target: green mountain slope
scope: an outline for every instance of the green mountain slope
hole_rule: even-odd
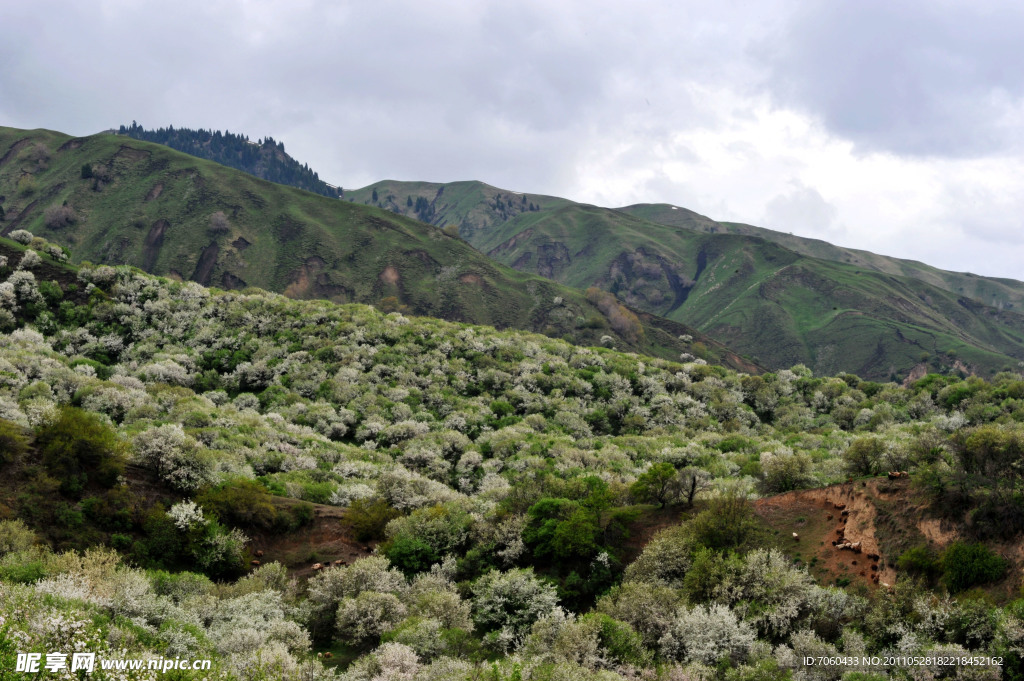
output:
[[[660,224],[682,227],[712,234],[728,233],[759,237],[801,254],[821,259],[850,264],[862,269],[869,269],[884,273],[911,277],[956,294],[966,296],[1000,309],[1024,310],[1024,282],[1004,278],[986,277],[973,274],[942,270],[920,262],[876,254],[868,251],[837,246],[822,240],[804,237],[741,223],[717,222],[686,209],[665,204],[637,204],[616,210]]]
[[[839,263],[806,257],[764,240],[743,235],[703,233],[660,225],[610,210],[576,205],[551,212],[522,216],[499,226],[476,240],[476,245],[496,260],[579,287],[596,286],[613,292],[631,306],[689,324],[735,348],[776,367],[803,362],[820,372],[850,371],[877,378],[908,370],[926,355],[934,357],[951,352],[979,368],[998,370],[1024,356],[1024,315],[998,310],[909,277],[888,275]]]
[[[473,242],[478,235],[521,215],[575,205],[572,201],[556,197],[507,191],[476,181],[465,181],[446,183],[412,182],[384,180],[359,189],[345,191],[345,200],[378,207],[440,227],[455,226],[461,236]]]
[[[436,207],[468,221],[460,231],[475,247],[502,263],[580,288],[595,286],[615,293],[626,305],[691,325],[773,368],[802,362],[822,373],[849,371],[875,378],[903,377],[913,369],[950,370],[958,359],[974,370],[993,372],[1014,365],[1024,356],[1024,316],[1014,311],[1024,291],[1022,283],[948,272],[915,263],[801,239],[803,249],[790,249],[786,235],[747,226],[719,223],[686,209],[663,206],[632,207],[620,211],[551,199],[538,210],[519,211],[505,216],[495,209],[494,196],[508,197],[516,194],[474,183],[457,183],[488,199],[474,209],[463,194],[457,203],[448,201],[449,185],[388,182],[350,193],[357,198],[372,192],[395,211],[406,212],[415,192],[434,192]]]
[[[497,264],[463,242],[425,224],[375,208],[323,197],[257,179],[239,171],[173,151],[163,146],[112,135],[72,138],[55,132],[0,129],[0,202],[5,214],[0,234],[22,228],[73,248],[77,260],[132,264],[151,272],[230,289],[255,286],[301,298],[326,298],[338,302],[360,302],[452,320],[539,331],[589,345],[605,344],[676,359],[689,345],[678,337],[695,331],[681,325],[651,324],[624,313],[618,303],[587,299],[582,292]],[[755,367],[709,339],[702,339],[709,359],[756,371]]]

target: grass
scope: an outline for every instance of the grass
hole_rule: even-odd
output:
[[[845,248],[747,225],[716,222],[691,211],[662,204],[639,205],[613,210],[528,194],[526,198],[540,210],[506,210],[520,195],[473,182],[442,184],[385,181],[347,195],[370,204],[375,190],[378,204],[411,216],[417,200],[431,201],[433,224],[459,223],[463,237],[480,250],[502,263],[579,288],[595,285],[611,291],[630,306],[695,327],[737,351],[777,369],[803,362],[820,375],[848,371],[873,379],[903,379],[924,353],[934,357],[953,346],[959,359],[973,370],[989,374],[1017,365],[1024,345],[1024,314],[1024,283],[943,271],[923,264]],[[953,370],[952,361],[930,370]]]
[[[1018,310],[1024,309],[1024,283],[1004,278],[982,277],[967,273],[945,271],[919,262],[881,255],[862,250],[840,247],[818,239],[801,237],[782,232],[740,223],[717,222],[683,209],[676,209],[666,204],[638,204],[617,210],[661,224],[676,226],[707,233],[727,233],[758,237],[772,242],[805,256],[853,265],[859,268],[917,279],[955,294],[967,296],[992,306]]]
[[[634,342],[616,337],[615,348],[674,358],[699,344],[709,348],[706,359],[751,372],[759,369],[742,355],[774,369],[804,363],[819,375],[848,371],[874,380],[901,380],[926,355],[944,359],[928,370],[953,371],[949,350],[970,370],[990,375],[1024,360],[1024,316],[1012,311],[1019,282],[957,275],[866,254],[837,253],[812,239],[801,249],[767,230],[717,223],[689,211],[662,206],[610,210],[540,195],[520,195],[477,182],[437,183],[384,181],[346,194],[341,202],[278,185],[159,146],[110,135],[73,139],[53,132],[0,129],[0,193],[7,216],[4,233],[20,226],[71,248],[80,260],[141,265],[152,272],[227,288],[260,287],[298,297],[360,302],[451,320],[531,330],[593,346],[613,333],[608,320],[577,290],[594,285],[614,292],[624,304],[670,321],[644,316],[645,336]],[[71,226],[46,227],[45,209],[67,202],[78,218]],[[1008,308],[999,310],[950,291],[964,276],[972,282],[971,292]],[[228,232],[211,232],[210,217],[219,210],[228,217]],[[423,218],[438,226],[456,225],[465,241],[411,218]],[[105,179],[82,179],[80,169],[88,162]],[[678,340],[683,333],[695,336],[693,344]]]
[[[820,375],[846,371],[875,379],[903,378],[924,352],[937,356],[947,347],[958,347],[959,359],[979,371],[992,372],[1015,366],[1024,346],[1024,315],[990,308],[914,278],[880,273],[852,265],[807,257],[756,237],[733,234],[712,234],[655,224],[608,210],[581,205],[520,216],[471,241],[498,261],[550,276],[571,286],[597,285],[614,291],[626,303],[692,326],[739,352],[758,357],[771,367],[786,367],[803,362]],[[560,261],[549,256],[557,251]]]
[[[338,302],[359,302],[455,321],[537,331],[585,345],[600,345],[602,335],[617,336],[607,325],[595,329],[580,322],[601,313],[578,291],[536,275],[517,271],[492,261],[461,240],[438,229],[380,208],[321,196],[255,178],[245,173],[149,143],[106,133],[77,139],[53,131],[0,128],[0,194],[6,217],[0,232],[24,229],[71,248],[77,261],[136,265],[154,273],[228,289],[263,288],[299,298],[326,298]],[[675,359],[686,347],[677,336],[697,331],[678,324],[660,329],[652,326],[637,343],[615,337],[615,347]],[[46,208],[69,205],[76,217],[71,225],[47,226]],[[755,368],[706,339],[713,346],[712,358],[735,367]],[[227,217],[228,231],[211,230],[211,217],[219,211]],[[460,205],[477,201],[469,186]],[[94,177],[83,178],[82,167],[88,163]]]

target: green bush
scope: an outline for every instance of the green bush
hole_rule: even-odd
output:
[[[309,502],[321,504],[327,504],[336,488],[336,484],[329,482],[306,482],[301,485],[301,498]]]
[[[131,529],[133,525],[133,516],[134,500],[127,486],[119,486],[108,491],[101,496],[88,497],[81,502],[82,510],[86,518],[100,528],[110,531],[126,531]]]
[[[6,420],[0,419],[0,465],[12,462],[23,454],[28,451],[28,441],[21,428],[16,424]]]
[[[920,546],[909,549],[901,554],[897,560],[897,566],[900,571],[907,572],[912,574],[925,576],[931,578],[941,572],[942,567],[940,562],[929,548],[925,546]]]
[[[628,623],[617,620],[605,614],[599,613],[590,613],[579,619],[581,623],[596,620],[599,625],[598,635],[601,647],[614,659],[621,664],[626,664],[638,667],[650,667],[653,663],[653,655],[643,644],[642,639]]]
[[[731,549],[742,550],[751,548],[760,539],[762,532],[754,516],[751,505],[743,495],[735,493],[728,493],[710,501],[709,508],[697,514],[687,527],[692,537],[696,542],[709,548],[721,551]]]
[[[395,509],[382,499],[376,498],[372,499],[360,499],[352,502],[346,513],[345,518],[358,540],[365,541],[383,536],[384,529],[389,521],[401,515],[399,511]]]
[[[653,464],[645,473],[641,474],[630,487],[630,493],[637,501],[656,503],[661,507],[678,500],[681,491],[677,479],[677,471],[671,463],[665,462]]]
[[[522,534],[523,541],[530,547],[536,560],[557,562],[563,575],[572,567],[588,561],[600,551],[605,538],[598,518],[607,508],[607,490],[594,489],[588,477],[586,487],[594,490],[579,502],[564,498],[542,498],[528,509],[526,525]],[[628,533],[624,525],[633,514],[620,514],[607,528],[612,540],[622,540]],[[565,488],[561,491],[575,497],[572,488]]]
[[[288,529],[296,529],[307,525],[311,523],[315,516],[315,509],[312,503],[306,502],[299,502],[289,510],[291,521]],[[283,515],[279,511],[279,522]]]
[[[124,471],[125,465],[121,443],[113,430],[96,415],[73,407],[61,407],[53,421],[37,427],[36,436],[43,461],[50,473],[61,481],[60,491],[69,497],[78,498],[90,479],[104,487],[112,487]]]
[[[7,565],[0,565],[0,581],[5,582],[28,584],[33,583],[47,576],[45,563],[41,560],[29,561],[31,562],[18,563]]]
[[[40,293],[49,305],[56,306],[63,298],[64,292],[56,281],[39,281],[37,286]]]
[[[139,563],[145,567],[174,569],[185,565],[186,539],[167,515],[164,506],[157,504],[150,509],[143,522],[144,538],[133,545],[133,555]]]
[[[121,552],[124,552],[130,549],[134,541],[131,535],[116,533],[111,535],[110,540],[110,545],[115,549]]]
[[[277,512],[271,501],[271,497],[262,485],[255,481],[239,478],[222,483],[199,494],[195,500],[206,512],[233,526],[250,527],[258,527],[264,529],[272,529],[277,521]]]
[[[419,538],[403,535],[394,539],[386,549],[384,553],[391,563],[407,575],[411,575],[428,570],[434,564],[440,562],[440,557],[431,545]]]
[[[1008,569],[1007,561],[981,544],[972,544],[960,542],[955,542],[947,548],[942,557],[943,581],[951,593],[956,593],[977,585],[993,582],[1003,577]]]

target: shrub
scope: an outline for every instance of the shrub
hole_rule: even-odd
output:
[[[925,576],[930,578],[941,572],[941,563],[926,546],[918,546],[907,550],[898,557],[897,562],[897,567],[901,570],[912,574]]]
[[[746,548],[755,543],[761,531],[758,524],[754,518],[752,508],[744,495],[731,490],[722,496],[712,499],[708,508],[697,515],[688,526],[692,538],[698,543],[716,550],[741,549]]]
[[[655,463],[647,472],[640,475],[630,488],[630,493],[638,502],[652,502],[657,503],[659,507],[678,501],[682,491],[675,467],[671,463],[665,462]]]
[[[245,527],[254,526],[265,529],[274,528],[278,515],[271,501],[271,497],[259,483],[246,479],[233,479],[225,482],[204,491],[196,497],[196,502],[206,511],[214,514],[222,521],[232,525]]]
[[[248,542],[248,537],[236,529],[226,530],[215,522],[211,522],[206,525],[206,531],[201,540],[193,543],[192,550],[192,555],[207,575],[217,578],[236,577],[244,571],[245,567],[243,562],[245,546]]]
[[[813,485],[812,462],[809,456],[802,452],[794,452],[786,447],[781,447],[775,451],[762,453],[760,463],[763,474],[762,487],[769,493],[780,493]]]
[[[475,622],[484,631],[502,631],[514,637],[525,636],[533,622],[554,610],[558,603],[555,587],[540,580],[534,575],[533,569],[513,569],[507,572],[491,571],[480,578],[470,587],[474,596],[473,609]]]
[[[678,588],[682,586],[685,576],[692,564],[693,542],[689,529],[685,526],[674,526],[661,531],[647,544],[638,558],[626,568],[624,578],[625,582],[644,582],[654,585]]]
[[[42,263],[42,260],[36,251],[28,248],[19,262],[17,269],[22,270],[28,270],[38,266]]]
[[[634,630],[639,633],[646,645],[654,646],[667,631],[673,620],[680,598],[678,591],[668,587],[642,582],[627,582],[613,588],[598,601],[596,610],[631,625]]]
[[[641,638],[628,623],[617,620],[605,614],[597,613],[590,613],[579,619],[580,624],[586,625],[592,623],[597,625],[598,639],[601,646],[616,662],[641,667],[651,666],[652,660],[652,655],[644,646]]]
[[[431,545],[419,538],[414,536],[402,535],[390,542],[384,553],[391,563],[408,575],[410,575],[427,570],[441,558]]]
[[[169,424],[141,432],[133,441],[138,458],[146,465],[156,470],[169,485],[178,490],[188,492],[196,490],[209,483],[213,474],[213,463],[208,453],[200,447],[194,439],[186,435],[179,424]]]
[[[126,531],[131,529],[133,522],[134,499],[127,485],[120,485],[109,490],[103,495],[85,499],[82,503],[82,509],[86,517],[100,528],[111,531]]]
[[[35,532],[25,525],[23,521],[17,520],[0,520],[0,557],[12,553],[27,551],[39,541]]]
[[[363,591],[353,598],[346,598],[339,604],[337,612],[337,631],[344,638],[364,644],[374,642],[386,631],[395,627],[406,616],[406,608],[396,596],[390,593],[382,593],[371,591]]]
[[[70,496],[78,497],[90,478],[104,487],[111,487],[125,470],[121,444],[113,430],[95,415],[73,407],[61,407],[52,421],[40,426],[36,432],[37,441],[44,463],[50,472],[61,481],[61,492]]]
[[[28,451],[28,441],[22,429],[16,424],[10,421],[0,419],[0,465],[11,462],[23,454]]]
[[[535,558],[543,559],[568,560],[590,558],[598,551],[597,541],[600,530],[593,513],[581,507],[579,503],[565,498],[545,498],[532,505],[527,512],[527,522],[522,534],[524,542],[532,547]]]
[[[755,643],[755,631],[750,625],[739,620],[733,612],[723,605],[715,604],[708,607],[699,605],[689,610],[681,609],[668,632],[660,641],[661,653],[669,659],[713,665],[724,657],[728,657],[732,663],[743,662]]]
[[[230,226],[227,217],[223,211],[217,211],[211,215],[209,221],[209,231],[211,235],[216,236],[225,234],[230,231]]]
[[[344,516],[358,540],[363,541],[382,537],[386,526],[393,519],[399,516],[400,512],[388,504],[385,500],[378,498],[353,500]]]
[[[1009,567],[1007,561],[981,544],[972,544],[960,542],[955,542],[947,548],[942,557],[943,581],[951,593],[956,593],[975,586],[995,581],[1003,577]]]
[[[881,438],[873,437],[859,438],[851,444],[843,455],[844,464],[848,472],[854,475],[874,475],[880,472],[881,461],[885,451],[885,443]]]
[[[75,212],[69,205],[66,204],[62,205],[53,205],[44,210],[44,222],[45,226],[51,229],[60,229],[75,223],[77,219]]]
[[[408,574],[428,568],[443,556],[463,548],[467,541],[472,518],[464,509],[455,504],[449,503],[415,510],[412,514],[392,520],[385,528],[391,544],[385,549],[394,564]]]
[[[44,300],[50,305],[56,306],[63,298],[64,292],[56,281],[40,281],[38,284],[38,289]]]
[[[10,232],[8,238],[24,245],[30,244],[34,236],[31,232],[21,229]]]

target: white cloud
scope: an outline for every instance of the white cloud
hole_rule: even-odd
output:
[[[87,134],[135,119],[147,126],[212,127],[276,138],[328,181],[357,187],[382,178],[437,180],[479,179],[511,190],[553,194],[608,206],[667,201],[722,219],[755,223],[951,268],[1020,278],[1024,164],[1024,78],[1015,66],[1024,12],[1009,2],[813,3],[779,0],[756,3],[640,2],[623,5],[601,2],[365,3],[306,0],[285,5],[238,0],[215,3],[185,0],[162,6],[133,0],[104,0],[98,8],[67,0],[43,0],[0,5],[0,124]]]
[[[793,181],[791,190],[786,193],[777,195],[767,203],[761,225],[780,231],[795,230],[802,234],[818,234],[818,238],[827,239],[832,235],[840,234],[846,230],[836,226],[837,208],[824,199],[817,190],[798,181]]]

